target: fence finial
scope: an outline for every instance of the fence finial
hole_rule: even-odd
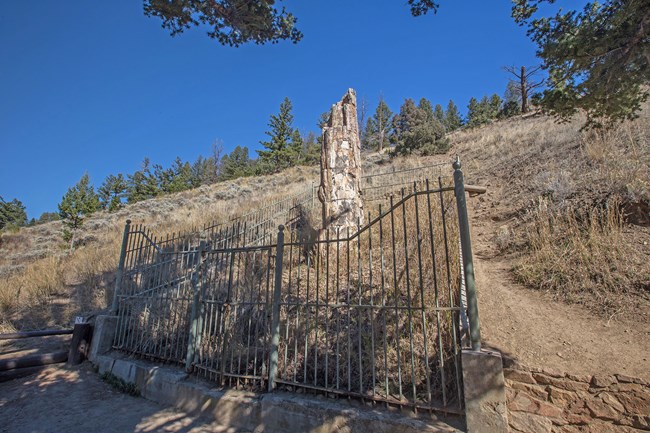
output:
[[[278,226],[278,230],[281,232],[283,232],[285,228],[285,226],[281,224],[281,225]]]
[[[455,160],[452,165],[455,170],[460,170],[461,168],[461,164],[459,156],[457,155]]]

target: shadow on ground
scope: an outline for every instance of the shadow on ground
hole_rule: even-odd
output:
[[[103,381],[93,370],[89,362],[78,367],[68,368],[48,368],[35,375],[0,384],[0,432],[5,433],[84,433],[88,432],[103,433],[140,433],[159,432],[182,433],[247,433],[243,431],[221,426],[210,420],[192,415],[173,409],[169,409],[147,400],[119,392]]]

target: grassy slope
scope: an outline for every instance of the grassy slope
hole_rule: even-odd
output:
[[[383,155],[364,155],[365,173],[418,166],[460,155],[468,183],[486,185],[490,189],[487,197],[472,199],[470,212],[481,216],[481,238],[475,240],[481,245],[486,245],[510,274],[498,278],[515,277],[526,286],[551,293],[554,298],[585,305],[590,310],[611,318],[640,317],[647,328],[650,240],[647,224],[650,175],[650,123],[646,111],[644,117],[607,134],[579,132],[580,122],[560,125],[542,116],[515,119],[473,130],[454,133],[450,138],[452,147],[448,156],[399,158],[391,160]],[[103,308],[111,297],[112,280],[117,261],[121,231],[125,218],[150,226],[158,233],[187,230],[230,215],[245,213],[259,205],[301,190],[307,184],[317,180],[317,167],[293,169],[276,175],[236,180],[138,203],[113,214],[98,213],[87,222],[80,238],[84,244],[69,256],[61,248],[60,223],[50,223],[3,235],[0,252],[0,329],[28,328],[66,324],[75,314]],[[619,209],[626,218],[619,218]]]

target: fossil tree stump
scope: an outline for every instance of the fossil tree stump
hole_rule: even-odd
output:
[[[357,116],[356,95],[354,89],[349,89],[340,102],[333,104],[328,122],[323,128],[323,143],[321,151],[321,179],[319,189],[319,198],[322,204],[322,229],[344,229],[349,227],[352,233],[358,224],[363,224],[363,201],[360,188],[361,172],[360,140]]]

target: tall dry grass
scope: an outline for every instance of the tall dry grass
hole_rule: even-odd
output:
[[[635,285],[638,280],[636,273],[644,270],[635,268],[634,261],[629,256],[630,251],[623,236],[623,215],[619,205],[615,200],[600,207],[584,207],[580,208],[568,207],[561,209],[554,208],[547,200],[542,199],[531,213],[530,229],[526,235],[528,254],[524,255],[514,269],[514,273],[518,280],[528,286],[547,291],[564,300],[584,304],[606,314],[611,317],[622,313],[633,300],[630,296],[635,290]]]
[[[647,316],[639,313],[648,307],[648,289],[650,285],[649,242],[647,227],[650,221],[650,110],[646,109],[636,121],[623,123],[610,130],[580,131],[581,119],[565,124],[555,124],[552,119],[541,116],[522,118],[455,134],[453,152],[460,153],[467,179],[488,185],[491,218],[499,221],[500,227],[493,239],[496,249],[513,263],[513,271],[518,280],[529,287],[546,291],[565,301],[581,303],[607,316],[633,315],[647,321]]]

